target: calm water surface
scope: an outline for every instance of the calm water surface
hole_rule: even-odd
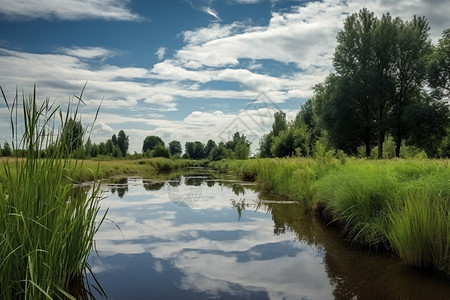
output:
[[[320,225],[300,206],[288,202],[276,203],[276,199],[259,194],[256,187],[228,180],[214,180],[207,174],[177,176],[174,180],[163,182],[153,182],[131,177],[123,184],[106,186],[102,208],[109,208],[108,217],[95,237],[97,252],[93,252],[89,260],[91,267],[109,299],[450,299],[450,282],[406,267],[388,255],[373,255],[364,250],[356,249],[344,241],[333,231]],[[96,286],[90,275],[88,281],[89,285]],[[103,298],[93,289],[96,298]]]

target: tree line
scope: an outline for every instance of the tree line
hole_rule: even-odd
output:
[[[313,154],[317,141],[328,148],[340,149],[349,155],[374,156],[381,158],[386,154],[383,148],[387,145],[395,157],[400,157],[402,147],[415,147],[423,150],[428,157],[450,157],[449,99],[450,85],[450,29],[445,30],[437,44],[433,45],[429,37],[430,26],[424,17],[416,17],[406,22],[399,18],[392,18],[388,13],[379,18],[365,8],[359,12],[346,17],[343,29],[337,35],[337,46],[334,53],[333,64],[335,72],[330,74],[323,82],[315,86],[313,97],[306,101],[292,123],[286,122],[285,114],[281,112],[275,113],[272,131],[260,140],[260,156],[265,157],[277,157]]]
[[[192,159],[196,160],[201,159],[209,159],[215,161],[223,159],[245,159],[249,157],[250,151],[250,144],[245,135],[236,131],[230,141],[217,143],[213,140],[209,139],[206,144],[199,141],[190,142],[186,142],[184,146],[185,152],[183,153],[182,145],[180,141],[174,140],[168,143],[168,147],[166,147],[164,142],[159,136],[148,136],[144,139],[142,151],[144,157],[172,157],[177,158]]]

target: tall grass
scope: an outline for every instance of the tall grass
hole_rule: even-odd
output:
[[[98,221],[100,187],[95,180],[90,193],[74,188],[70,175],[83,170],[82,162],[70,160],[68,143],[60,133],[70,117],[76,119],[78,104],[73,112],[69,104],[66,114],[47,99],[39,104],[36,98],[36,89],[29,97],[23,96],[22,102],[23,110],[18,109],[19,104],[17,92],[13,101],[9,102],[1,89],[4,100],[10,112],[12,133],[15,149],[25,149],[25,158],[3,159],[3,170],[7,180],[0,190],[0,299],[75,299],[70,292],[71,285],[79,280],[88,267],[87,259],[93,246],[93,238],[105,216]],[[39,154],[51,145],[55,149],[49,157],[41,159]],[[23,115],[23,127],[19,123]]]
[[[450,175],[449,160],[400,160],[378,161],[348,158],[336,159],[326,153],[315,160],[302,158],[282,159],[259,159],[253,160],[216,162],[210,166],[223,171],[232,171],[237,173],[243,178],[254,178],[264,190],[272,192],[292,200],[297,200],[309,207],[312,211],[316,210],[321,218],[341,228],[342,234],[352,242],[378,249],[387,249],[397,254],[402,261],[409,265],[437,269],[450,277]]]

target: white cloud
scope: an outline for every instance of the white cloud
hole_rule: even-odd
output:
[[[166,50],[166,48],[165,47],[162,47],[158,48],[158,49],[155,54],[156,54],[159,60],[162,60],[164,57]]]
[[[61,51],[66,54],[72,56],[80,58],[92,59],[95,58],[103,58],[108,57],[113,55],[112,51],[106,49],[101,47],[89,47],[81,48],[78,47],[74,48],[61,48]]]
[[[8,0],[0,0],[0,14],[12,19],[56,19],[72,20],[87,19],[127,20],[140,20],[141,17],[127,9],[126,5],[130,0],[121,1],[115,0],[30,0],[26,1]]]

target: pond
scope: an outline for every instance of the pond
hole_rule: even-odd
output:
[[[173,179],[162,182],[131,178],[120,184],[105,186],[105,199],[101,201],[102,209],[110,208],[106,219],[96,236],[96,251],[92,252],[89,262],[99,283],[109,299],[448,299],[450,292],[449,281],[405,266],[388,254],[374,254],[343,241],[335,231],[320,224],[300,205],[260,193],[256,186],[225,179],[214,179],[211,174],[203,172],[177,176]],[[95,288],[100,289],[90,274],[86,282],[97,299],[104,298]]]

